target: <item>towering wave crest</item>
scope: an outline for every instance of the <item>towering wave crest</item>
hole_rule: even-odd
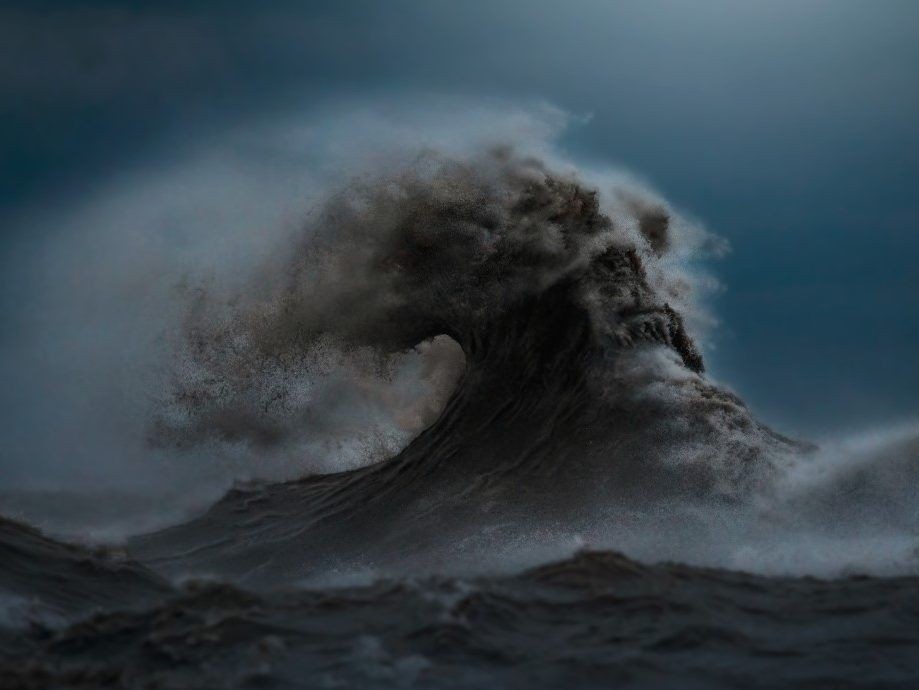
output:
[[[646,562],[668,560],[773,573],[916,572],[916,426],[850,444],[829,440],[820,449],[784,438],[759,422],[736,396],[707,377],[702,353],[709,318],[700,304],[710,282],[696,267],[696,259],[722,250],[720,243],[632,179],[573,166],[549,143],[556,129],[518,115],[471,118],[474,137],[441,112],[435,129],[404,126],[391,140],[393,153],[334,159],[289,186],[308,150],[338,149],[356,133],[381,130],[379,120],[315,127],[301,150],[288,150],[295,139],[284,127],[274,144],[206,155],[201,162],[132,177],[73,214],[40,263],[52,269],[35,285],[57,293],[22,310],[45,315],[17,368],[26,394],[47,390],[24,423],[9,425],[20,473],[82,480],[88,495],[64,496],[51,487],[27,500],[0,494],[0,513],[21,519],[45,514],[50,532],[111,539],[200,515],[185,525],[129,540],[131,555],[168,573],[206,573],[268,583],[369,573],[507,569],[565,556],[586,545],[621,550]],[[206,511],[236,478],[260,480],[239,485]],[[92,505],[93,527],[72,518]],[[116,525],[112,515],[133,512],[141,517]],[[378,143],[356,141],[351,148],[378,152]],[[121,476],[123,492],[98,480]],[[29,445],[14,441],[35,427]],[[502,124],[482,135],[482,121]]]
[[[611,209],[602,211],[597,190],[589,188],[572,173],[552,174],[541,161],[500,148],[462,160],[427,152],[407,168],[358,182],[333,195],[303,228],[301,235],[264,266],[240,293],[218,302],[203,287],[188,290],[189,308],[181,335],[173,394],[157,425],[154,437],[183,443],[210,436],[245,439],[259,445],[279,443],[309,424],[297,392],[331,368],[330,353],[342,364],[387,376],[404,352],[446,334],[472,355],[490,330],[509,318],[518,305],[567,282],[572,305],[583,311],[595,335],[620,348],[655,343],[668,346],[691,372],[702,372],[702,359],[679,313],[691,298],[692,282],[662,262],[674,239],[672,212],[663,204],[633,191],[616,190]],[[450,358],[449,346],[425,347],[428,357]]]
[[[358,182],[331,196],[307,224],[299,238],[265,266],[243,292],[221,302],[195,290],[177,351],[178,373],[152,432],[154,441],[182,446],[215,440],[263,446],[288,443],[310,433],[310,399],[299,392],[333,364],[384,378],[404,352],[445,335],[461,347],[466,367],[439,417],[393,460],[356,472],[302,480],[260,498],[285,516],[232,527],[259,533],[262,544],[230,556],[207,540],[253,497],[237,493],[191,526],[142,539],[137,547],[148,557],[171,559],[166,552],[194,552],[198,564],[260,578],[309,573],[321,562],[363,559],[368,566],[429,561],[460,548],[477,554],[532,531],[535,514],[543,523],[584,524],[611,503],[642,508],[672,497],[732,504],[768,487],[781,463],[807,449],[757,423],[739,399],[705,379],[703,360],[681,313],[693,306],[694,281],[671,260],[675,247],[715,245],[660,201],[633,188],[614,189],[605,197],[573,171],[556,171],[540,160],[500,147],[462,158],[425,153],[409,166]],[[282,553],[299,554],[284,564]],[[304,571],[303,553],[313,562]]]
[[[356,179],[314,196],[313,210],[289,232],[278,232],[277,216],[237,217],[254,197],[275,208],[272,177],[228,175],[223,160],[198,181],[219,212],[211,216],[180,178],[114,206],[111,216],[89,214],[51,272],[66,294],[49,313],[66,317],[55,331],[37,330],[40,358],[30,387],[55,391],[36,410],[71,414],[69,434],[48,435],[72,462],[123,462],[122,475],[142,467],[139,490],[40,494],[67,523],[79,503],[92,504],[98,526],[140,504],[177,507],[195,491],[194,473],[174,470],[236,458],[231,477],[250,477],[188,521],[172,516],[165,530],[137,521],[121,547],[66,543],[19,521],[21,504],[0,493],[0,683],[13,687],[250,687],[254,685],[394,687],[527,686],[685,685],[687,674],[715,686],[852,684],[901,686],[916,677],[919,552],[919,429],[916,425],[812,445],[787,439],[756,420],[740,399],[707,377],[701,352],[707,318],[698,300],[710,283],[693,268],[693,259],[721,249],[719,243],[638,184],[573,168],[545,148],[519,145],[449,146],[381,158]],[[200,237],[156,235],[201,215]],[[133,233],[122,233],[126,210],[151,212]],[[177,197],[194,210],[169,221]],[[61,376],[61,362],[76,361],[81,376]],[[228,181],[248,201],[227,205]],[[144,492],[153,475],[172,493]],[[854,572],[908,577],[844,578]],[[242,251],[227,251],[236,228]],[[55,429],[53,414],[32,428]],[[88,284],[100,293],[83,302]]]

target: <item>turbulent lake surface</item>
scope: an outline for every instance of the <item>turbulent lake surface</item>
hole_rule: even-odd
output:
[[[856,445],[819,447],[788,438],[757,421],[739,397],[709,379],[693,333],[701,326],[696,294],[702,280],[688,268],[689,256],[718,244],[653,195],[632,186],[603,191],[586,176],[500,147],[459,158],[426,153],[406,168],[363,180],[329,197],[307,225],[234,294],[184,284],[182,316],[164,341],[172,359],[146,430],[150,446],[175,455],[245,449],[252,459],[299,452],[319,438],[371,421],[385,407],[412,440],[393,456],[346,471],[314,473],[289,481],[240,483],[205,511],[111,544],[92,547],[60,510],[48,534],[11,519],[0,523],[0,686],[12,688],[403,688],[911,688],[919,685],[919,434],[910,426]],[[411,355],[443,374],[425,394],[407,403],[396,388]]]
[[[18,526],[6,524],[3,534],[4,589],[18,593],[5,602],[5,626],[0,635],[0,686],[12,688],[86,687],[175,688],[663,688],[911,688],[919,675],[919,579],[854,577],[827,581],[810,578],[774,578],[670,564],[645,566],[612,552],[585,551],[565,560],[501,577],[456,578],[440,577],[385,579],[357,586],[287,588],[256,592],[209,580],[171,587],[124,560],[81,552],[46,540]]]

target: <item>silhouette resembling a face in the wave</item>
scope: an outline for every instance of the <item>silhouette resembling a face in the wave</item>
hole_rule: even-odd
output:
[[[278,566],[279,554],[292,537],[316,560],[358,554],[380,563],[443,547],[447,530],[463,541],[488,532],[489,526],[523,523],[529,516],[589,516],[593,504],[614,497],[644,501],[671,494],[732,500],[769,481],[776,458],[798,447],[756,422],[740,401],[704,379],[702,359],[680,312],[691,303],[691,284],[669,258],[680,239],[679,219],[663,204],[633,191],[619,193],[607,204],[575,176],[555,173],[538,160],[493,151],[462,162],[428,155],[408,170],[359,183],[331,198],[298,242],[244,294],[223,305],[199,292],[190,313],[180,354],[184,373],[154,430],[157,441],[192,443],[213,438],[271,445],[303,431],[289,383],[308,375],[330,349],[354,360],[369,356],[377,364],[436,335],[447,334],[462,347],[467,367],[439,418],[391,461],[351,473],[312,478],[276,487],[271,506],[298,513],[296,536],[279,524],[279,535],[257,520],[261,543],[244,554],[208,547],[209,523],[232,522],[234,493],[193,525],[137,542],[143,554],[163,557],[193,548],[200,563],[234,564],[239,573],[259,573],[269,560],[271,575],[303,565]]]

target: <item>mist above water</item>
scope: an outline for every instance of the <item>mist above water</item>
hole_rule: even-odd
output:
[[[565,158],[553,141],[571,119],[554,109],[464,104],[382,113],[360,108],[228,131],[173,159],[152,162],[105,184],[87,201],[28,220],[36,238],[17,259],[30,265],[17,336],[4,342],[4,365],[22,396],[22,406],[4,419],[10,449],[4,456],[3,514],[19,514],[54,529],[107,539],[177,521],[208,506],[236,480],[276,481],[367,466],[391,458],[438,418],[465,367],[460,345],[441,328],[383,337],[407,294],[374,280],[376,251],[394,238],[391,221],[405,193],[450,169],[475,171],[477,185],[495,173],[495,150],[536,180],[545,166],[597,193],[616,230],[574,247],[545,240],[543,271],[505,284],[528,291],[534,275],[547,285],[616,244],[645,246],[650,283],[678,309],[695,341],[704,345],[713,320],[704,309],[704,294],[716,285],[699,267],[699,259],[724,247],[628,173],[584,168]],[[513,539],[496,554],[511,564],[567,553],[584,545],[613,548],[648,561],[672,560],[773,573],[915,572],[918,522],[916,426],[826,440],[816,453],[770,458],[778,473],[767,489],[733,503],[673,499],[644,512],[612,502],[588,521],[529,525],[532,536]],[[265,332],[264,316],[278,313],[277,294],[292,285],[317,334],[304,342],[302,329],[291,343],[304,346],[293,361],[269,350],[280,366],[243,371],[232,353],[251,352],[246,337]],[[430,290],[454,288],[464,309],[484,297],[467,286],[430,283]],[[209,338],[222,333],[221,347],[204,346],[205,359],[194,356],[195,338]],[[638,222],[656,215],[670,220],[666,235]],[[112,512],[92,507],[99,495],[112,497]],[[696,452],[674,447],[674,459]],[[401,316],[432,315],[428,307]],[[489,294],[481,309],[504,297]]]

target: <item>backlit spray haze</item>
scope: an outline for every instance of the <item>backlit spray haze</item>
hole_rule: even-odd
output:
[[[919,684],[919,397],[919,4],[913,1],[529,0],[288,2],[13,0],[0,5],[0,687],[498,689],[912,688]]]
[[[311,376],[296,380],[301,433],[297,443],[267,445],[254,456],[247,437],[237,443],[199,444],[178,454],[158,443],[150,426],[160,418],[176,372],[176,342],[191,319],[220,319],[216,303],[204,314],[192,311],[197,301],[228,302],[264,285],[273,270],[284,270],[293,262],[291,244],[308,238],[316,223],[311,218],[324,198],[368,179],[395,174],[432,150],[446,156],[467,156],[492,146],[518,147],[534,154],[555,157],[554,140],[571,117],[550,106],[521,107],[430,99],[380,107],[351,103],[289,118],[264,120],[215,133],[200,142],[138,165],[99,185],[89,197],[52,206],[22,221],[16,233],[34,239],[8,258],[11,269],[26,276],[15,318],[21,327],[4,344],[4,366],[18,396],[16,409],[3,419],[6,447],[2,490],[102,492],[117,488],[131,494],[124,506],[115,498],[103,517],[134,505],[143,512],[173,515],[190,501],[194,504],[213,499],[237,478],[292,478],[306,472],[342,470],[389,457],[437,414],[462,366],[462,354],[443,338],[387,361],[384,373],[372,362],[343,371],[334,354],[313,353]],[[29,502],[12,495],[6,499],[15,510],[29,509]],[[617,172],[607,184],[635,184]],[[58,525],[74,518],[56,506]],[[134,495],[156,496],[157,506]],[[48,496],[46,502],[60,506],[59,496]],[[91,499],[82,509],[100,510]]]
[[[239,480],[277,480],[351,469],[388,459],[436,420],[467,364],[459,345],[472,317],[484,321],[517,291],[536,294],[616,247],[639,247],[652,296],[645,309],[664,299],[703,351],[717,325],[704,302],[718,287],[705,265],[726,251],[726,244],[680,214],[646,183],[624,171],[579,164],[556,145],[561,133],[584,122],[548,105],[523,106],[456,99],[418,99],[381,108],[357,102],[221,131],[166,158],[150,161],[100,186],[90,198],[28,218],[28,230],[38,239],[15,259],[29,268],[19,336],[7,343],[6,359],[23,395],[19,412],[8,419],[4,500],[7,508],[54,530],[108,538],[172,522],[202,509]],[[645,514],[612,501],[584,523],[533,525],[544,539],[514,538],[496,552],[509,563],[527,563],[589,542],[651,561],[671,559],[774,573],[898,572],[915,568],[915,424],[827,442],[801,460],[768,438],[739,440],[760,458],[738,485],[729,457],[714,485],[735,500],[699,503],[680,496]],[[609,228],[566,237],[514,224],[515,194],[547,176],[595,193]],[[714,468],[708,450],[675,440],[670,448],[651,450],[642,462],[691,467],[697,455]],[[650,322],[619,326],[621,344],[660,331],[695,369],[695,349],[682,351],[674,327]],[[682,405],[671,381],[693,381],[663,361],[646,393],[668,405]],[[585,286],[579,300],[600,314],[613,296]],[[469,203],[469,219],[424,218],[435,208]],[[402,266],[427,245],[435,263]],[[418,283],[393,283],[389,271],[415,271]],[[490,292],[492,270],[501,270],[500,292]],[[675,526],[692,524],[691,536]]]

